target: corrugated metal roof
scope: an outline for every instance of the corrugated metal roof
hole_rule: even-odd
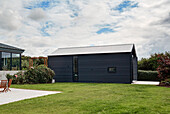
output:
[[[96,46],[80,47],[64,48],[59,48],[51,54],[48,56],[54,56],[69,55],[73,55],[88,54],[93,54],[108,53],[121,53],[128,52],[132,52],[133,46],[135,44],[120,44],[118,45],[112,45]]]
[[[0,48],[8,49],[17,50],[24,51],[24,49],[22,49],[8,45],[1,43],[0,44]]]

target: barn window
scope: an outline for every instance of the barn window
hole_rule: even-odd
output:
[[[77,56],[73,56],[73,72],[74,76],[78,76],[78,57]]]
[[[116,71],[116,67],[108,67],[108,72],[111,73],[115,73]]]

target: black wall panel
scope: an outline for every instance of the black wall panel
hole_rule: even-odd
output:
[[[56,81],[57,82],[72,82],[72,56],[64,56],[62,57],[48,57],[48,61],[49,69],[50,67],[53,71],[54,69],[55,74],[54,78]]]
[[[79,71],[79,81],[82,82],[105,82],[122,83],[131,83],[130,78],[130,52],[129,54],[125,53],[127,54],[109,54],[91,55],[83,55],[78,57]],[[114,73],[109,73],[108,71],[108,67],[116,67],[116,72]]]
[[[131,83],[131,62],[131,53],[123,53],[119,54],[103,54],[83,55],[77,55],[78,57],[78,75],[79,77],[78,81],[81,82],[103,82],[122,83]],[[72,74],[73,67],[72,64],[72,60],[73,56],[50,56],[48,57],[49,67],[54,70],[56,75],[55,76],[56,82],[61,82],[59,81],[66,82],[71,82],[73,81]],[[108,72],[108,67],[116,67],[116,72],[112,73]]]

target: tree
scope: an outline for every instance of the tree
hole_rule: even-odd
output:
[[[28,70],[29,68],[29,59],[32,57],[28,56],[22,55],[22,69],[24,70]],[[34,59],[33,62],[33,66],[36,67],[40,65],[44,65],[44,59]],[[40,55],[40,57],[41,57],[41,56]]]
[[[149,56],[151,57],[147,58],[143,58],[139,61],[138,62],[138,69],[141,70],[149,70],[156,71],[158,67],[159,66],[157,60],[158,62],[159,57],[158,59],[158,55],[160,55],[164,57],[165,56],[170,57],[170,52],[167,52],[163,53],[157,53],[159,54],[156,53]]]
[[[162,80],[160,81],[165,81],[166,79],[170,79],[170,57],[166,56],[168,55],[161,56],[163,55],[158,55],[158,65],[159,65],[157,69],[158,73],[158,77]]]
[[[29,56],[22,55],[21,61],[22,59],[22,65],[21,65],[23,70],[28,70],[29,68],[29,58],[32,58]]]

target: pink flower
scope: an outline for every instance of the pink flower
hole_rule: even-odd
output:
[[[19,76],[15,75],[16,78]]]

